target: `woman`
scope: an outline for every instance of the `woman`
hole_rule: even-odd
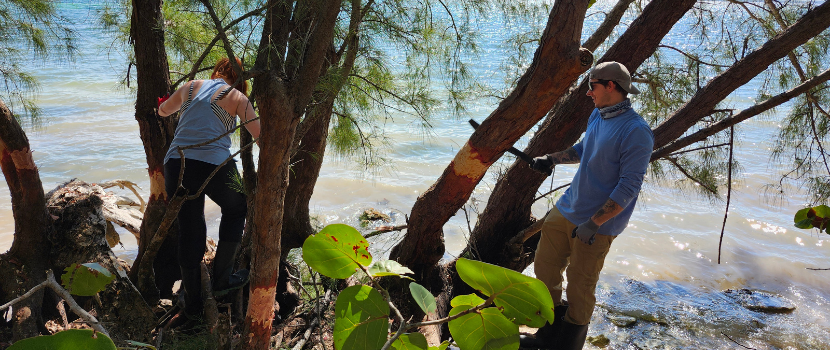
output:
[[[233,88],[239,78],[227,58],[222,58],[216,64],[210,80],[194,80],[186,83],[166,99],[160,99],[158,114],[163,117],[181,111],[174,137],[165,158],[165,187],[169,196],[177,190],[182,163],[184,163],[184,172],[181,185],[192,195],[198,191],[211,173],[230,156],[231,141],[228,132],[236,127],[236,116],[244,123],[257,117],[246,95],[248,87],[246,81]],[[185,308],[171,320],[166,327],[175,328],[186,323],[195,324],[202,314],[200,263],[205,252],[206,226],[204,215],[205,194],[220,207],[222,215],[219,230],[219,241],[214,262],[213,286],[216,296],[222,295],[247,283],[247,271],[240,271],[233,275],[233,265],[241,240],[247,208],[245,195],[231,185],[238,176],[235,161],[231,160],[221,167],[209,181],[203,192],[195,199],[184,202],[178,214],[180,233],[178,247],[178,257],[185,294]],[[255,139],[259,136],[260,124],[257,119],[245,125]],[[184,160],[180,156],[177,147],[200,146],[183,150]],[[240,68],[242,62],[237,58]],[[209,142],[221,136],[217,141]]]

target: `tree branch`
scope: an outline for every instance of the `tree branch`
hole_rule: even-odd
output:
[[[671,163],[688,178],[694,182],[701,186],[713,194],[717,194],[717,191],[704,184],[686,171],[686,169],[684,168],[678,163],[676,158],[664,158],[666,159]]]
[[[727,180],[727,198],[722,229],[720,236],[718,252],[718,265],[721,261],[721,252],[723,237],[725,232],[725,228],[728,215],[729,206],[731,197],[732,183],[732,165],[733,161],[734,139],[734,126],[730,128],[729,155],[728,171]]]
[[[606,16],[602,23],[586,41],[582,46],[587,49],[593,52],[609,37],[613,30],[619,23],[622,17],[633,0],[619,0],[609,13]]]

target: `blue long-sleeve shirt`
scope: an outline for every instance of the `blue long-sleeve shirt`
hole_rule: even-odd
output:
[[[602,118],[598,109],[594,109],[589,119],[588,125],[583,139],[573,146],[580,158],[579,168],[570,186],[556,204],[562,215],[571,222],[578,225],[586,221],[598,211],[609,198],[625,209],[599,227],[598,233],[615,236],[620,234],[626,227],[635,206],[653,149],[654,138],[651,129],[645,120],[632,109],[612,118],[606,119]]]

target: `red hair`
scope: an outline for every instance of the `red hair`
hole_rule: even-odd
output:
[[[229,58],[222,58],[218,60],[211,75],[211,79],[223,78],[233,84],[239,79],[238,75],[231,64]],[[248,85],[247,81],[243,81],[243,82],[234,88],[247,96],[248,89]],[[243,67],[241,59],[239,57],[235,57],[237,64],[238,62],[239,67]]]

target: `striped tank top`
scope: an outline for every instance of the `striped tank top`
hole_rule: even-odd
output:
[[[197,94],[193,97],[193,85],[191,81],[187,99],[181,106],[179,121],[174,134],[174,138],[165,157],[165,163],[171,158],[181,158],[176,148],[205,143],[218,137],[236,127],[236,118],[230,114],[216,103],[220,99],[229,93],[232,88],[229,86],[213,99],[213,95],[221,88],[227,85],[223,79],[204,80]],[[230,156],[231,139],[229,133],[219,139],[210,143],[193,148],[183,150],[186,159],[200,160],[212,164],[219,165]]]

